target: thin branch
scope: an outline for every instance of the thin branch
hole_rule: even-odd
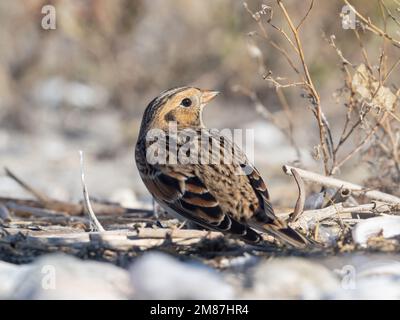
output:
[[[286,8],[281,0],[277,0],[277,2],[282,11],[289,26],[294,36],[298,54],[300,59],[309,89],[311,95],[313,99],[312,102],[315,108],[315,113],[318,123],[320,139],[321,146],[323,155],[325,174],[329,173],[328,163],[330,150],[333,149],[328,146],[327,141],[331,140],[329,141],[332,146],[332,140],[330,132],[327,136],[327,131],[330,131],[326,118],[322,112],[321,107],[320,98],[312,80],[309,70],[306,63],[304,54],[301,42],[296,28],[295,28],[291,18],[286,9]]]
[[[356,10],[348,1],[349,0],[343,0],[354,12],[366,25],[366,28],[370,31],[379,36],[383,37],[387,39],[396,47],[400,48],[400,41],[395,39],[390,36],[385,32],[371,22],[370,19],[365,18],[365,17]]]
[[[358,31],[355,29],[353,29],[354,33],[355,34],[358,41],[359,45],[361,49],[361,52],[364,59],[366,65],[371,74],[373,73],[373,70],[372,65],[368,56],[368,54],[362,41]]]
[[[347,129],[347,125],[345,126],[339,141],[335,149],[334,150],[334,154],[336,154],[341,146],[342,146],[354,131],[362,122],[365,116],[369,111],[370,110],[369,108],[364,112],[361,111],[360,116],[358,119],[351,127],[348,131],[345,129]]]
[[[382,82],[385,83],[388,78],[389,78],[393,71],[400,63],[400,58],[398,58],[395,63],[391,66],[387,73],[384,77]]]
[[[340,167],[342,166],[363,148],[369,141],[374,135],[381,125],[382,122],[386,119],[387,115],[387,113],[385,113],[377,123],[371,130],[363,140],[357,145],[355,149],[354,149],[344,157],[341,161],[334,165],[334,166],[331,171],[332,174],[335,174]]]
[[[311,0],[310,6],[309,6],[308,10],[305,15],[301,20],[299,24],[297,25],[296,30],[298,31],[307,18],[310,13],[312,9],[314,4],[314,0]]]
[[[281,88],[300,87],[307,87],[307,84],[304,82],[295,82],[293,83],[283,84],[277,81],[277,79],[281,79],[278,77],[275,79],[270,75],[270,71],[269,73],[263,76],[263,79],[268,81],[272,83],[273,84],[275,88]]]
[[[330,46],[334,48],[337,54],[342,62],[343,65],[349,65],[353,67],[354,66],[349,60],[344,57],[342,52],[337,46],[335,42],[336,36],[332,34],[328,39],[324,33],[324,36],[326,40],[327,40],[330,45]]]
[[[262,37],[266,40],[277,50],[284,55],[289,64],[296,73],[300,75],[299,71],[290,57],[286,50],[280,46],[275,42],[268,37],[268,34],[261,20],[261,18],[256,16],[249,8],[246,2],[244,2],[243,5],[246,10],[252,17],[255,20],[259,27],[262,33]],[[286,40],[291,44],[292,48],[297,52],[297,48],[295,47],[293,43],[284,31],[271,23],[272,15],[272,10],[271,12],[271,16],[268,20],[268,23],[275,29],[282,33]]]
[[[276,49],[283,54],[286,59],[287,60],[289,64],[295,72],[296,74],[300,75],[300,72],[290,57],[286,50],[281,47],[276,43],[274,41],[270,41],[270,44]]]
[[[338,179],[331,177],[324,176],[313,172],[290,166],[286,165],[283,168],[284,173],[288,175],[292,175],[291,169],[295,169],[302,178],[309,181],[328,187],[349,189],[353,195],[361,195],[366,197],[370,199],[394,204],[400,204],[400,198],[377,190],[368,190],[362,186]]]
[[[275,114],[272,113],[261,101],[255,92],[249,89],[239,85],[236,85],[231,89],[235,92],[241,93],[249,98],[252,102],[255,108],[256,112],[258,112],[261,116],[267,120],[272,122],[278,129],[280,129],[285,136],[295,149],[297,154],[300,156],[300,152],[298,147],[295,143],[293,138],[291,122],[289,117],[287,114],[289,124],[287,128],[281,124]],[[285,108],[287,107],[282,107]]]
[[[379,0],[380,3],[383,7],[391,19],[399,26],[400,26],[400,21],[393,15],[391,11],[386,5],[383,0]]]
[[[46,195],[39,191],[34,188],[20,178],[15,175],[11,170],[6,167],[4,169],[7,176],[8,176],[15,181],[24,189],[30,193],[38,200],[44,203],[48,202],[50,200],[49,199]]]

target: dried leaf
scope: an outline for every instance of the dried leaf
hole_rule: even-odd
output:
[[[375,79],[371,73],[364,64],[360,64],[357,69],[353,77],[352,82],[352,86],[354,91],[367,103],[372,106],[390,111],[393,111],[395,102],[397,98],[388,87],[383,86],[379,86],[379,82],[375,80]]]

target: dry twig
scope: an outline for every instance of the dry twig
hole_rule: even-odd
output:
[[[85,206],[90,218],[94,225],[97,230],[101,232],[105,231],[105,230],[100,223],[97,218],[92,208],[90,201],[89,196],[85,182],[84,169],[84,158],[83,151],[79,151],[80,157],[81,175],[81,179],[83,191],[84,201]]]
[[[15,181],[24,189],[30,193],[37,199],[42,202],[45,203],[49,202],[49,198],[41,192],[37,190],[24,181],[15,174],[9,169],[6,166],[4,169],[7,176],[8,176]]]
[[[387,34],[386,32],[382,30],[374,24],[373,24],[369,18],[368,19],[366,18],[355,9],[348,1],[349,0],[342,0],[350,7],[351,7],[355,14],[359,17],[362,22],[366,24],[366,28],[373,33],[377,35],[385,38],[391,42],[394,46],[400,48],[400,41],[395,39]]]
[[[337,215],[341,213],[373,213],[376,208],[377,208],[377,204],[375,203],[361,205],[354,207],[344,207],[340,202],[339,204],[335,204],[326,208],[316,210],[312,210],[304,211],[300,218],[295,222],[291,224],[292,227],[297,228],[302,228],[307,230],[310,224],[311,223],[316,224],[319,222]],[[386,210],[390,210],[390,208],[383,208]]]
[[[296,182],[298,189],[298,199],[297,199],[294,211],[290,216],[289,221],[292,222],[296,221],[300,214],[304,211],[305,197],[305,186],[303,181],[301,177],[296,170],[295,168],[291,169],[291,172]]]
[[[355,184],[331,177],[327,177],[313,172],[285,165],[283,168],[284,173],[288,175],[292,175],[292,169],[295,169],[298,173],[303,179],[323,185],[327,187],[340,188],[345,188],[351,191],[353,195],[361,195],[366,197],[370,199],[394,204],[400,204],[400,198],[377,190],[369,190],[359,185]]]
[[[296,81],[285,84],[280,83],[279,79],[272,77],[271,71],[262,77],[270,82],[277,88],[302,87],[308,93],[308,97],[311,102],[311,108],[317,120],[319,130],[320,144],[322,151],[325,174],[329,174],[329,160],[332,154],[333,147],[333,142],[329,124],[326,117],[322,111],[320,97],[316,89],[308,68],[305,58],[303,47],[298,33],[302,25],[310,14],[313,7],[313,1],[310,2],[310,7],[296,28],[285,6],[281,0],[277,0],[278,5],[283,14],[292,34],[294,42],[283,29],[272,23],[272,18],[273,12],[270,8],[270,17],[266,20],[270,26],[281,33],[294,51],[302,66],[302,71],[301,73],[287,53],[281,46],[270,40],[261,19],[260,15],[256,15],[249,9],[247,4],[244,3],[245,8],[255,20],[259,26],[264,39],[268,40],[271,45],[283,54],[294,71],[300,77],[300,81]]]

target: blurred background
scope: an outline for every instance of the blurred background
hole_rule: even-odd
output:
[[[86,180],[91,196],[122,202],[126,205],[137,206],[149,202],[150,198],[138,176],[133,154],[142,114],[148,103],[163,90],[176,86],[189,85],[218,90],[223,93],[205,110],[205,122],[208,127],[225,128],[253,128],[255,132],[255,164],[269,183],[274,204],[292,205],[297,196],[295,183],[282,173],[281,165],[297,161],[307,168],[321,172],[321,162],[313,159],[312,153],[319,140],[315,120],[301,91],[295,88],[285,89],[284,93],[293,116],[293,135],[300,152],[300,157],[286,137],[254,104],[239,88],[253,91],[278,121],[285,122],[285,115],[280,106],[274,89],[261,75],[260,62],[276,76],[293,79],[293,72],[277,50],[273,50],[266,42],[247,35],[257,29],[257,24],[245,9],[241,1],[231,0],[204,1],[170,0],[138,1],[120,0],[28,0],[26,1],[0,1],[0,168],[7,166],[26,180],[52,197],[62,200],[77,200],[81,198],[80,174],[78,150],[84,150],[86,159]],[[345,108],[337,101],[335,93],[343,84],[339,58],[325,38],[333,34],[345,57],[358,65],[362,60],[361,51],[352,31],[343,29],[340,14],[344,2],[338,1],[316,1],[312,13],[302,27],[301,37],[312,76],[321,96],[323,109],[331,125],[334,138],[342,131]],[[358,183],[365,181],[368,177],[367,165],[353,165],[360,160],[356,158],[339,172],[342,178]],[[28,196],[10,179],[0,172],[0,196]],[[368,33],[362,35],[373,64],[378,63],[381,39]],[[44,30],[41,25],[43,5],[52,4],[56,10],[56,29]],[[287,0],[286,4],[294,20],[299,21],[307,11],[309,4],[305,1]],[[372,19],[380,16],[376,1],[360,1],[351,2]],[[260,11],[262,4],[271,5],[276,2],[247,1],[251,11]],[[279,44],[283,37],[277,32],[270,31],[269,36]],[[277,16],[274,21],[286,28],[284,21]],[[396,72],[391,80],[399,80]],[[394,3],[387,1],[390,8]]]

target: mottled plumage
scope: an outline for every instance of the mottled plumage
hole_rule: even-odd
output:
[[[165,91],[152,101],[145,110],[135,152],[136,163],[143,181],[149,191],[160,205],[168,211],[175,213],[208,229],[216,230],[231,234],[251,243],[259,243],[262,239],[260,233],[268,233],[293,246],[302,247],[308,244],[308,240],[275,216],[266,186],[258,171],[249,163],[244,153],[232,141],[216,132],[205,130],[202,119],[202,108],[216,96],[217,92],[188,87],[182,87]],[[166,163],[158,163],[156,158],[160,153],[151,156],[150,150],[152,141],[146,139],[147,134],[154,129],[165,133],[156,141],[166,147]],[[170,158],[169,150],[176,150],[184,150],[186,156],[208,155],[208,161],[197,163],[182,163],[178,160]],[[196,133],[189,145],[187,139],[182,139],[179,134],[189,129]],[[176,123],[177,135],[169,134],[169,126],[172,122]],[[232,161],[222,161],[226,151],[232,155]],[[212,152],[212,146],[218,147],[217,152]],[[182,148],[185,144],[190,146],[189,150]],[[209,145],[200,142],[207,141]]]

